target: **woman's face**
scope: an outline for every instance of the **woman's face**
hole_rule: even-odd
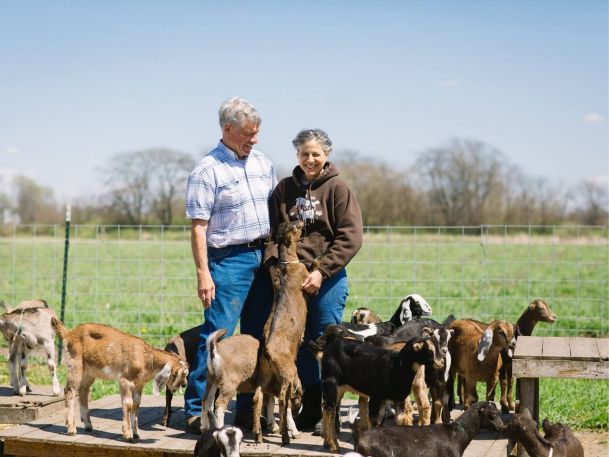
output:
[[[320,143],[314,140],[311,140],[300,145],[298,149],[297,156],[300,167],[304,173],[305,178],[309,183],[319,176],[328,158],[328,156],[322,147]]]

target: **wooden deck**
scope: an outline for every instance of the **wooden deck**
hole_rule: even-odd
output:
[[[40,386],[36,387],[34,392],[22,397],[14,394],[13,388],[1,386],[0,389],[0,424],[20,424],[27,423],[63,410],[64,406],[63,398],[53,397],[51,386]]]
[[[0,438],[4,444],[4,456],[49,456],[74,457],[103,455],[109,457],[120,456],[137,457],[141,456],[172,457],[193,455],[194,447],[198,436],[183,432],[184,417],[182,408],[175,408],[183,404],[183,397],[174,397],[174,413],[169,427],[159,426],[164,406],[164,397],[144,396],[139,416],[141,438],[134,444],[123,442],[121,435],[121,423],[122,413],[119,395],[106,397],[91,404],[91,414],[94,431],[87,434],[79,423],[76,437],[67,436],[63,411],[25,424],[12,427],[0,431]],[[280,435],[264,436],[264,443],[258,445],[253,442],[253,435],[247,432],[241,447],[241,456],[316,456],[329,455],[323,447],[321,437],[313,436],[309,433],[302,433],[300,438],[291,442],[289,446],[281,446]],[[472,442],[464,454],[465,457],[505,457],[507,441],[499,437],[498,433],[482,431]],[[353,449],[352,435],[346,420],[348,407],[356,404],[351,401],[345,401],[342,409],[343,427],[338,435],[342,454]],[[227,415],[227,423],[232,422],[232,415]],[[454,415],[458,415],[460,411],[453,411]]]

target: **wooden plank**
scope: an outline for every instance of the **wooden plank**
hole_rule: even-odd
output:
[[[569,341],[571,353],[571,358],[574,358],[582,360],[600,360],[600,355],[597,344],[595,338],[591,338],[571,337]]]
[[[599,355],[603,361],[609,361],[609,338],[597,338],[596,341],[598,347],[599,353]]]
[[[542,342],[543,338],[541,337],[529,336],[520,336],[517,340],[516,347],[514,353],[514,358],[528,357],[529,358],[541,358],[542,354],[542,350],[543,344]]]
[[[33,386],[33,391],[24,396],[14,395],[12,387],[1,386],[0,389],[0,423],[9,424],[20,424],[27,423],[42,417],[46,417],[56,412],[63,410],[63,396],[56,397],[52,395],[52,390],[51,386]]]
[[[569,337],[544,337],[543,340],[542,358],[570,358],[571,354],[569,342]]]
[[[513,375],[518,378],[535,378],[539,377],[552,378],[609,379],[609,362],[605,361],[565,360],[546,360],[524,359],[513,359]]]

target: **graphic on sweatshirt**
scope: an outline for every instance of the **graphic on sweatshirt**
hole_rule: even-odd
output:
[[[294,210],[290,212],[290,216],[295,216],[306,224],[314,222],[317,217],[322,215],[322,211],[316,207],[321,203],[314,196],[310,199],[303,197],[297,197],[295,206]]]

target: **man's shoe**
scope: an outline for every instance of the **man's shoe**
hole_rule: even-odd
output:
[[[236,410],[233,425],[237,426],[243,429],[251,431],[253,428],[253,414],[251,410]],[[267,422],[266,417],[262,416],[261,415],[260,420],[261,429],[264,430],[267,428]]]
[[[187,418],[186,419],[186,428],[189,433],[197,434],[201,434],[201,420],[200,416],[191,416]]]

